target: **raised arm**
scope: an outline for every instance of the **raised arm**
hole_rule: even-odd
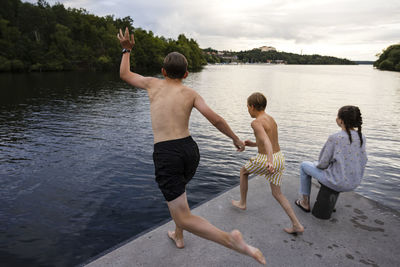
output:
[[[262,124],[256,120],[254,120],[251,124],[252,129],[253,127],[254,134],[256,138],[256,142],[259,147],[261,146],[264,147],[267,153],[268,166],[267,167],[270,172],[274,172],[273,163],[273,153],[272,144]]]
[[[156,78],[149,77],[145,77],[139,74],[130,71],[130,53],[135,43],[133,34],[129,35],[129,31],[127,27],[124,34],[120,28],[118,35],[117,33],[117,38],[119,39],[122,49],[123,47],[123,52],[120,67],[120,78],[131,85],[135,87],[145,89],[149,89],[151,81]]]
[[[232,130],[226,121],[209,107],[204,100],[200,95],[196,94],[196,96],[194,102],[194,107],[205,117],[209,120],[211,124],[215,127],[221,132],[232,139],[233,141],[234,146],[236,147],[238,151],[243,151],[245,148],[244,142],[239,139]]]

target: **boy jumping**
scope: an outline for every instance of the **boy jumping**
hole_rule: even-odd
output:
[[[238,230],[234,230],[230,233],[222,231],[203,218],[192,214],[188,204],[185,189],[186,185],[194,175],[200,159],[199,151],[196,143],[190,135],[188,127],[191,112],[194,107],[220,131],[232,139],[235,146],[239,151],[243,151],[245,147],[244,142],[237,137],[224,119],[213,111],[199,94],[182,83],[182,79],[187,78],[187,60],[181,53],[173,52],[165,56],[162,72],[165,79],[161,79],[150,77],[145,77],[130,71],[130,52],[134,45],[134,35],[130,36],[127,27],[124,34],[120,28],[117,36],[123,49],[123,53],[120,68],[120,78],[136,88],[146,89],[150,100],[151,119],[154,137],[154,149],[153,158],[157,183],[166,200],[172,218],[176,225],[175,231],[169,231],[168,235],[175,243],[178,248],[184,248],[183,229],[203,238],[210,240],[241,253],[252,257],[260,263],[265,264],[265,259],[260,250],[246,244]]]
[[[248,187],[248,174],[263,175],[270,184],[272,194],[288,215],[292,223],[292,228],[284,228],[284,231],[290,234],[300,233],[304,232],[304,228],[300,223],[295,214],[288,200],[282,193],[280,188],[281,182],[281,178],[283,173],[285,160],[280,148],[278,141],[278,134],[277,125],[274,118],[264,112],[267,105],[267,99],[262,93],[254,93],[248,97],[247,102],[248,111],[251,117],[256,119],[251,122],[256,140],[256,143],[249,140],[245,141],[245,146],[258,147],[258,153],[256,157],[250,159],[248,163],[243,166],[240,171],[240,193],[241,199],[238,201],[232,200],[233,205],[243,210],[246,210],[246,203]]]

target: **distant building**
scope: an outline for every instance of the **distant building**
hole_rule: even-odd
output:
[[[223,59],[231,62],[235,62],[239,59],[238,58],[235,54],[234,56],[222,56]]]
[[[276,51],[276,48],[275,48],[271,46],[263,46],[257,49],[261,50],[263,52],[272,51]]]

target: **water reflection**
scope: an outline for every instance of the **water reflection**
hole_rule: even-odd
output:
[[[0,74],[0,201],[0,256],[9,266],[30,265],[46,265],[69,266],[78,264],[112,246],[137,234],[170,217],[153,177],[151,123],[146,92],[132,88],[121,82],[117,74],[103,73],[36,73],[32,74]],[[400,209],[399,186],[400,163],[399,159],[400,73],[376,71],[369,66],[288,66],[242,65],[236,66],[207,66],[202,72],[190,74],[185,83],[194,88],[205,98],[209,105],[224,117],[243,139],[253,139],[246,103],[247,96],[257,90],[268,96],[268,110],[278,122],[281,148],[285,154],[287,165],[285,177],[296,180],[300,161],[316,159],[328,135],[338,130],[335,119],[338,107],[348,104],[359,105],[363,114],[369,159],[363,183],[356,191],[395,209]],[[196,111],[190,121],[191,133],[199,145],[202,156],[198,173],[188,187],[189,204],[193,205],[211,198],[215,194],[237,184],[239,169],[254,152],[253,150],[237,153],[229,140]]]
[[[338,108],[344,105],[350,104],[359,106],[363,114],[364,125],[363,130],[367,137],[369,161],[363,183],[357,190],[361,194],[396,209],[400,209],[400,198],[398,194],[400,175],[398,150],[400,152],[400,125],[400,74],[393,72],[384,72],[375,70],[370,66],[286,66],[245,65],[247,66],[210,66],[198,76],[205,82],[199,83],[196,77],[190,77],[198,83],[203,85],[199,87],[200,93],[205,96],[206,100],[231,122],[234,129],[243,134],[245,138],[252,138],[252,133],[249,124],[249,118],[245,109],[245,102],[248,95],[255,91],[263,92],[268,98],[268,105],[267,110],[278,120],[281,148],[285,153],[288,164],[287,169],[288,176],[298,177],[299,163],[304,160],[315,160],[318,156],[320,150],[329,135],[338,130],[335,121]],[[193,84],[189,78],[188,84]],[[204,83],[209,82],[209,86]]]

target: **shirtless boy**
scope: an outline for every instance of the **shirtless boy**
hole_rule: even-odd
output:
[[[240,191],[241,199],[238,201],[232,200],[232,204],[245,211],[247,203],[248,179],[249,174],[261,175],[265,177],[270,184],[272,194],[282,207],[289,217],[292,223],[292,227],[288,228],[284,228],[284,231],[290,234],[300,233],[304,232],[304,228],[300,223],[295,214],[288,200],[282,193],[280,188],[281,182],[281,178],[283,173],[285,160],[280,148],[278,141],[278,134],[277,125],[274,119],[270,115],[266,114],[265,110],[267,103],[266,97],[260,93],[254,93],[248,97],[247,102],[248,111],[251,117],[256,119],[251,122],[256,140],[256,143],[249,140],[245,141],[245,146],[258,147],[258,153],[256,157],[250,159],[248,163],[243,166],[240,171]]]
[[[260,263],[265,264],[265,259],[260,250],[249,245],[244,241],[241,234],[237,229],[229,233],[222,231],[203,218],[192,214],[188,204],[185,189],[186,185],[194,175],[200,159],[199,151],[197,145],[190,135],[188,124],[193,106],[220,131],[232,139],[235,147],[240,151],[244,150],[245,144],[234,133],[224,119],[217,114],[207,105],[202,97],[192,89],[182,84],[182,79],[187,78],[187,60],[182,54],[175,52],[168,54],[164,60],[164,64],[161,70],[165,80],[151,77],[145,77],[130,71],[130,51],[134,45],[134,35],[130,36],[127,27],[124,33],[120,30],[117,36],[123,49],[123,54],[120,67],[120,77],[130,85],[147,90],[150,101],[151,118],[154,137],[154,150],[153,157],[155,168],[156,180],[166,200],[172,218],[176,225],[175,231],[169,231],[168,235],[175,243],[178,248],[184,248],[183,229],[203,238],[210,240],[241,253],[252,257]]]

